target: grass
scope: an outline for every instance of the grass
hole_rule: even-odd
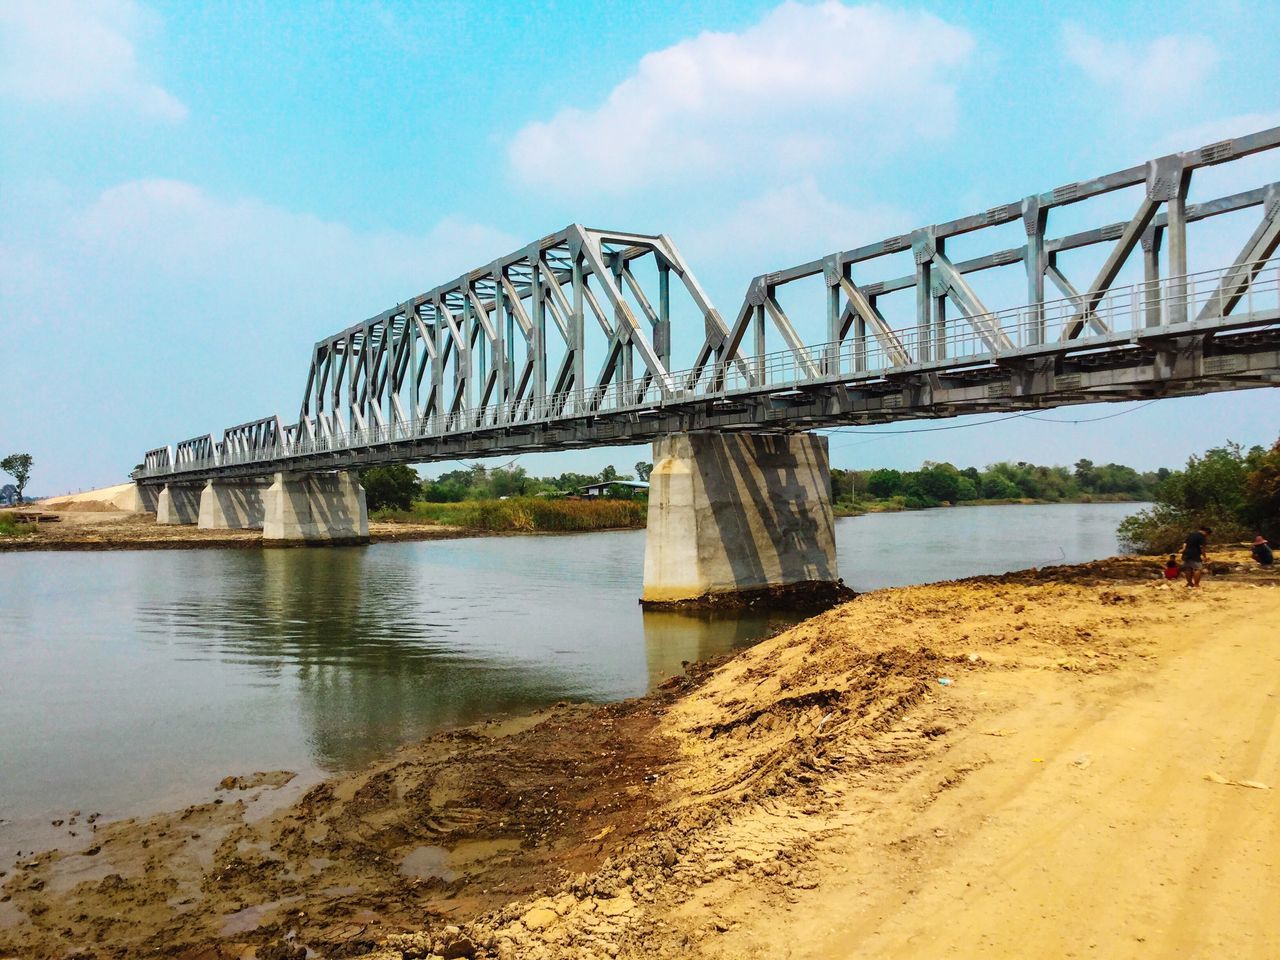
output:
[[[36,533],[38,529],[36,524],[18,522],[9,511],[0,511],[0,537],[18,537],[31,535]]]
[[[467,501],[456,503],[436,503],[416,502],[410,511],[381,510],[374,513],[371,519],[396,522],[435,523],[491,532],[570,532],[644,527],[647,517],[647,502],[634,500],[590,499],[511,498],[506,500]]]

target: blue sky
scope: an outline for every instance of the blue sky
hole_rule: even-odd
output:
[[[276,412],[295,420],[315,340],[571,222],[672,235],[722,313],[733,315],[751,276],[1181,149],[1280,123],[1280,7],[1265,3],[814,5],[737,2],[333,4],[0,0],[0,340],[6,353],[0,448],[35,454],[34,491],[57,492],[119,481],[148,448]],[[1280,395],[1272,389],[1158,403],[1117,418],[1081,424],[1018,420],[957,431],[900,435],[893,426],[831,441],[836,466],[914,466],[925,458],[977,466],[1005,458],[1068,463],[1081,456],[1154,468],[1227,439],[1271,443],[1280,427]],[[638,447],[523,457],[533,473],[629,465],[649,454]],[[1236,173],[1249,186],[1280,179],[1278,157]],[[1125,408],[1110,405],[1057,412],[1061,419],[1102,417]],[[676,351],[692,352],[700,330],[676,331]],[[1217,266],[1220,252],[1193,249],[1193,266]]]

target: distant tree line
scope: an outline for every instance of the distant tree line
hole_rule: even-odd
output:
[[[885,468],[870,470],[832,470],[832,494],[834,502],[851,506],[879,502],[912,509],[967,502],[1032,500],[1055,502],[1085,500],[1148,500],[1171,471],[1167,469],[1142,473],[1122,464],[1097,465],[1083,458],[1071,469],[1060,466],[1044,466],[1021,462],[1000,462],[981,469],[970,467],[960,469],[949,463],[926,462],[918,471],[903,471]]]
[[[974,501],[1002,501],[1149,500],[1170,471],[1166,469],[1141,473],[1128,466],[1112,463],[1099,466],[1084,458],[1072,468],[1041,466],[1023,462],[994,464],[982,469],[958,468],[949,463],[926,462],[918,471],[903,471],[884,468],[868,470],[832,469],[832,497],[835,504],[850,507],[874,505],[911,509]],[[531,476],[523,466],[487,467],[481,464],[445,471],[432,478],[423,478],[409,466],[372,467],[360,472],[370,509],[409,510],[413,503],[454,503],[529,497],[552,497],[572,494],[593,483],[638,479],[648,481],[653,464],[640,460],[628,475],[611,465],[596,474],[566,472],[553,476]],[[620,486],[610,492],[621,498],[645,495]]]
[[[1143,553],[1172,553],[1180,548],[1189,532],[1203,523],[1213,529],[1212,542],[1227,543],[1248,540],[1259,534],[1273,541],[1280,539],[1280,439],[1269,450],[1257,445],[1246,451],[1237,443],[1229,443],[1188,459],[1185,469],[1171,472],[1156,488],[1153,506],[1126,519],[1119,527],[1120,541],[1128,548]]]
[[[478,464],[445,472],[434,478],[422,478],[413,468],[406,466],[375,467],[362,470],[360,476],[370,511],[382,509],[409,510],[415,502],[438,503],[454,503],[528,497],[551,497],[571,494],[590,484],[648,478],[652,465],[643,461],[635,464],[635,474],[622,474],[611,464],[596,474],[566,472],[553,477],[533,477],[520,465],[491,468]],[[628,488],[623,487],[610,492],[621,499],[638,495]]]

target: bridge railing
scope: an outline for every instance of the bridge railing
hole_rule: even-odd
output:
[[[277,441],[260,447],[224,449],[220,455],[182,462],[178,470],[196,472],[224,466],[266,464],[286,458],[531,424],[565,424],[606,413],[650,410],[695,399],[802,387],[827,381],[856,382],[914,370],[986,362],[1020,353],[1047,353],[1109,343],[1184,325],[1192,329],[1275,321],[1280,315],[1280,257],[1114,288],[1093,297],[1087,294],[970,317],[948,318],[943,328],[894,330],[890,335],[869,335],[738,359],[723,359],[696,369],[671,372],[668,387],[647,376],[586,391],[579,390],[421,418],[416,423],[395,423],[305,437],[300,429],[288,428]],[[175,468],[150,455],[138,477],[171,475]]]

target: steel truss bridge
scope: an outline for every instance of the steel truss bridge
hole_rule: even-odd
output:
[[[755,278],[731,324],[723,321],[670,238],[571,226],[315,344],[299,418],[292,424],[273,416],[149,451],[133,477],[144,483],[256,476],[280,470],[303,472],[647,441],[662,434],[696,429],[781,431],[1214,392],[1280,384],[1280,183],[1268,183],[1205,202],[1188,203],[1192,173],[1280,147],[1280,127],[1158,159]],[[1108,194],[1137,195],[1131,218],[1051,237],[1048,222],[1075,205]],[[1189,235],[1216,221],[1247,225],[1208,270],[1188,272]],[[975,290],[978,274],[1015,266],[1016,308],[992,309]],[[1078,287],[1067,275],[1062,255],[1090,251],[1099,262]],[[674,366],[672,328],[699,330],[700,347]],[[1022,244],[998,249],[1001,227],[1020,225]],[[813,320],[821,335],[802,337],[792,316]],[[952,260],[948,246],[977,249]],[[782,304],[807,295],[801,310]]]

